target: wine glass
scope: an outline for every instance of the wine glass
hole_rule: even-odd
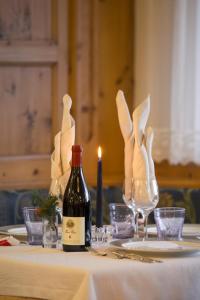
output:
[[[62,208],[63,202],[62,200],[63,198],[61,185],[58,180],[59,179],[56,179],[54,185],[54,195],[57,196],[58,200],[58,206],[56,208],[56,212],[58,216],[58,223],[61,224],[62,222]]]
[[[136,228],[135,232],[137,239],[138,237],[138,214],[141,213],[143,217],[144,221],[143,233],[144,239],[144,240],[147,239],[148,235],[147,230],[148,217],[150,213],[156,206],[159,200],[159,196],[158,187],[156,179],[153,179],[149,181],[145,180],[133,180],[132,183],[132,196],[129,200],[124,197],[124,200],[128,207],[131,208],[134,213],[135,219],[135,224]]]

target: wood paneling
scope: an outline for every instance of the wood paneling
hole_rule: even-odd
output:
[[[0,93],[1,97],[0,106],[0,130],[2,134],[1,139],[0,156],[9,155],[16,155],[45,154],[50,154],[51,144],[51,91],[49,87],[51,86],[51,71],[49,67],[37,67],[5,66],[0,68]]]
[[[43,187],[48,188],[50,183],[50,154],[53,149],[53,139],[61,123],[62,97],[66,92],[67,82],[67,51],[66,47],[67,43],[67,0],[41,0],[0,0],[0,130],[1,134],[0,157],[0,189],[12,188],[34,188]]]
[[[40,300],[40,298],[35,298],[25,297],[11,296],[6,296],[0,295],[0,300]],[[2,237],[3,239],[3,236]]]
[[[51,39],[51,1],[49,0],[0,0],[0,40],[4,40],[8,42],[15,40],[21,40],[22,42],[30,40],[44,40]]]
[[[161,162],[163,163],[156,164],[156,173],[160,187],[175,187],[182,188],[180,187],[195,188],[200,188],[200,167],[191,163],[185,166],[181,165],[171,165],[166,161]]]
[[[40,44],[42,43],[33,45],[33,44],[28,43],[30,44],[25,43],[22,45],[20,45],[15,42],[16,43],[12,43],[12,45],[8,45],[4,43],[0,43],[0,63],[5,65],[14,64],[20,64],[18,63],[28,64],[32,63],[33,64],[42,64],[57,63],[58,57],[58,50],[57,46],[50,44],[52,43]]]
[[[121,184],[123,179],[123,140],[119,129],[115,99],[118,89],[124,89],[127,101],[132,111],[133,96],[132,78],[133,50],[133,4],[131,0],[110,1],[82,0],[67,1],[67,0],[52,1],[44,0],[0,0],[0,80],[2,84],[0,90],[0,116],[1,120],[0,129],[3,134],[2,145],[0,149],[0,187],[5,188],[43,186],[48,188],[50,180],[50,154],[53,148],[53,139],[61,124],[62,110],[62,97],[67,92],[72,96],[73,102],[72,111],[76,121],[76,141],[84,146],[84,170],[89,184],[96,185],[97,146],[100,144],[103,148],[104,184]],[[43,171],[35,172],[35,166],[39,169],[38,161],[41,164]],[[12,165],[15,169],[14,173]]]
[[[32,188],[43,187],[48,188],[50,183],[50,154],[53,149],[53,138],[61,126],[62,108],[62,97],[67,91],[72,97],[73,103],[72,112],[76,122],[76,142],[82,144],[84,149],[84,171],[89,185],[96,185],[97,146],[101,145],[103,149],[103,161],[104,185],[122,185],[124,176],[123,165],[123,149],[124,145],[119,126],[115,99],[118,88],[123,90],[131,113],[133,109],[133,100],[134,84],[133,79],[134,61],[134,0],[111,0],[107,1],[87,0],[0,0],[0,130],[1,134],[0,157],[0,188]],[[170,166],[165,162],[156,166],[156,171],[160,186],[200,186],[199,173],[199,168],[192,165],[186,167],[180,166]],[[136,61],[142,66],[145,62],[145,57],[140,61]],[[139,87],[143,86],[141,81]]]
[[[83,143],[84,151],[84,170],[89,183],[96,184],[97,146],[101,145],[103,149],[104,184],[122,184],[123,178],[123,141],[118,122],[115,98],[118,89],[123,89],[126,95],[127,101],[132,111],[133,96],[132,98],[133,86],[132,81],[133,49],[133,20],[132,1],[127,0],[113,1],[115,0],[105,1],[84,1],[78,0],[71,3],[71,10],[73,13],[70,19],[71,36],[72,36],[69,55],[70,62],[69,67],[69,87],[72,95],[76,102],[75,112],[77,123],[76,134],[77,142]]]
[[[98,20],[98,28],[100,29],[98,35],[98,47],[95,58],[96,58],[97,68],[98,74],[96,92],[96,98],[99,115],[98,122],[98,128],[101,128],[98,133],[98,141],[102,143],[105,150],[105,155],[104,160],[107,167],[106,171],[106,175],[123,174],[123,141],[119,127],[115,98],[118,90],[121,89],[125,92],[126,100],[130,107],[130,112],[132,115],[133,105],[133,81],[132,77],[133,59],[133,20],[132,1],[126,1],[113,1],[97,2]]]
[[[27,155],[25,156],[17,156],[7,157],[5,156],[0,158],[0,171],[1,169],[0,177],[1,179],[0,184],[1,188],[6,189],[10,189],[17,188],[15,189],[34,188],[40,188],[49,187],[50,183],[50,160],[49,155],[35,155],[33,156]]]

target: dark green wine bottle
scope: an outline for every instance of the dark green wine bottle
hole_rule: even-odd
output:
[[[80,145],[72,145],[72,160],[71,173],[68,182],[64,195],[63,202],[63,213],[62,236],[63,251],[86,251],[87,247],[89,247],[91,242],[91,218],[90,199],[87,187],[84,178],[82,168],[82,149]]]

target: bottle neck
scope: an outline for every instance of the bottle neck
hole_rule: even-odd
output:
[[[75,167],[82,167],[82,157],[81,152],[72,152],[72,168]]]

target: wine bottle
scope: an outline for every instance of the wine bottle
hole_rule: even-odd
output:
[[[72,165],[71,172],[67,186],[64,194],[63,203],[63,214],[62,235],[63,251],[86,251],[86,247],[90,247],[91,237],[91,226],[90,199],[87,187],[84,178],[82,170],[82,149],[80,145],[72,145]]]

